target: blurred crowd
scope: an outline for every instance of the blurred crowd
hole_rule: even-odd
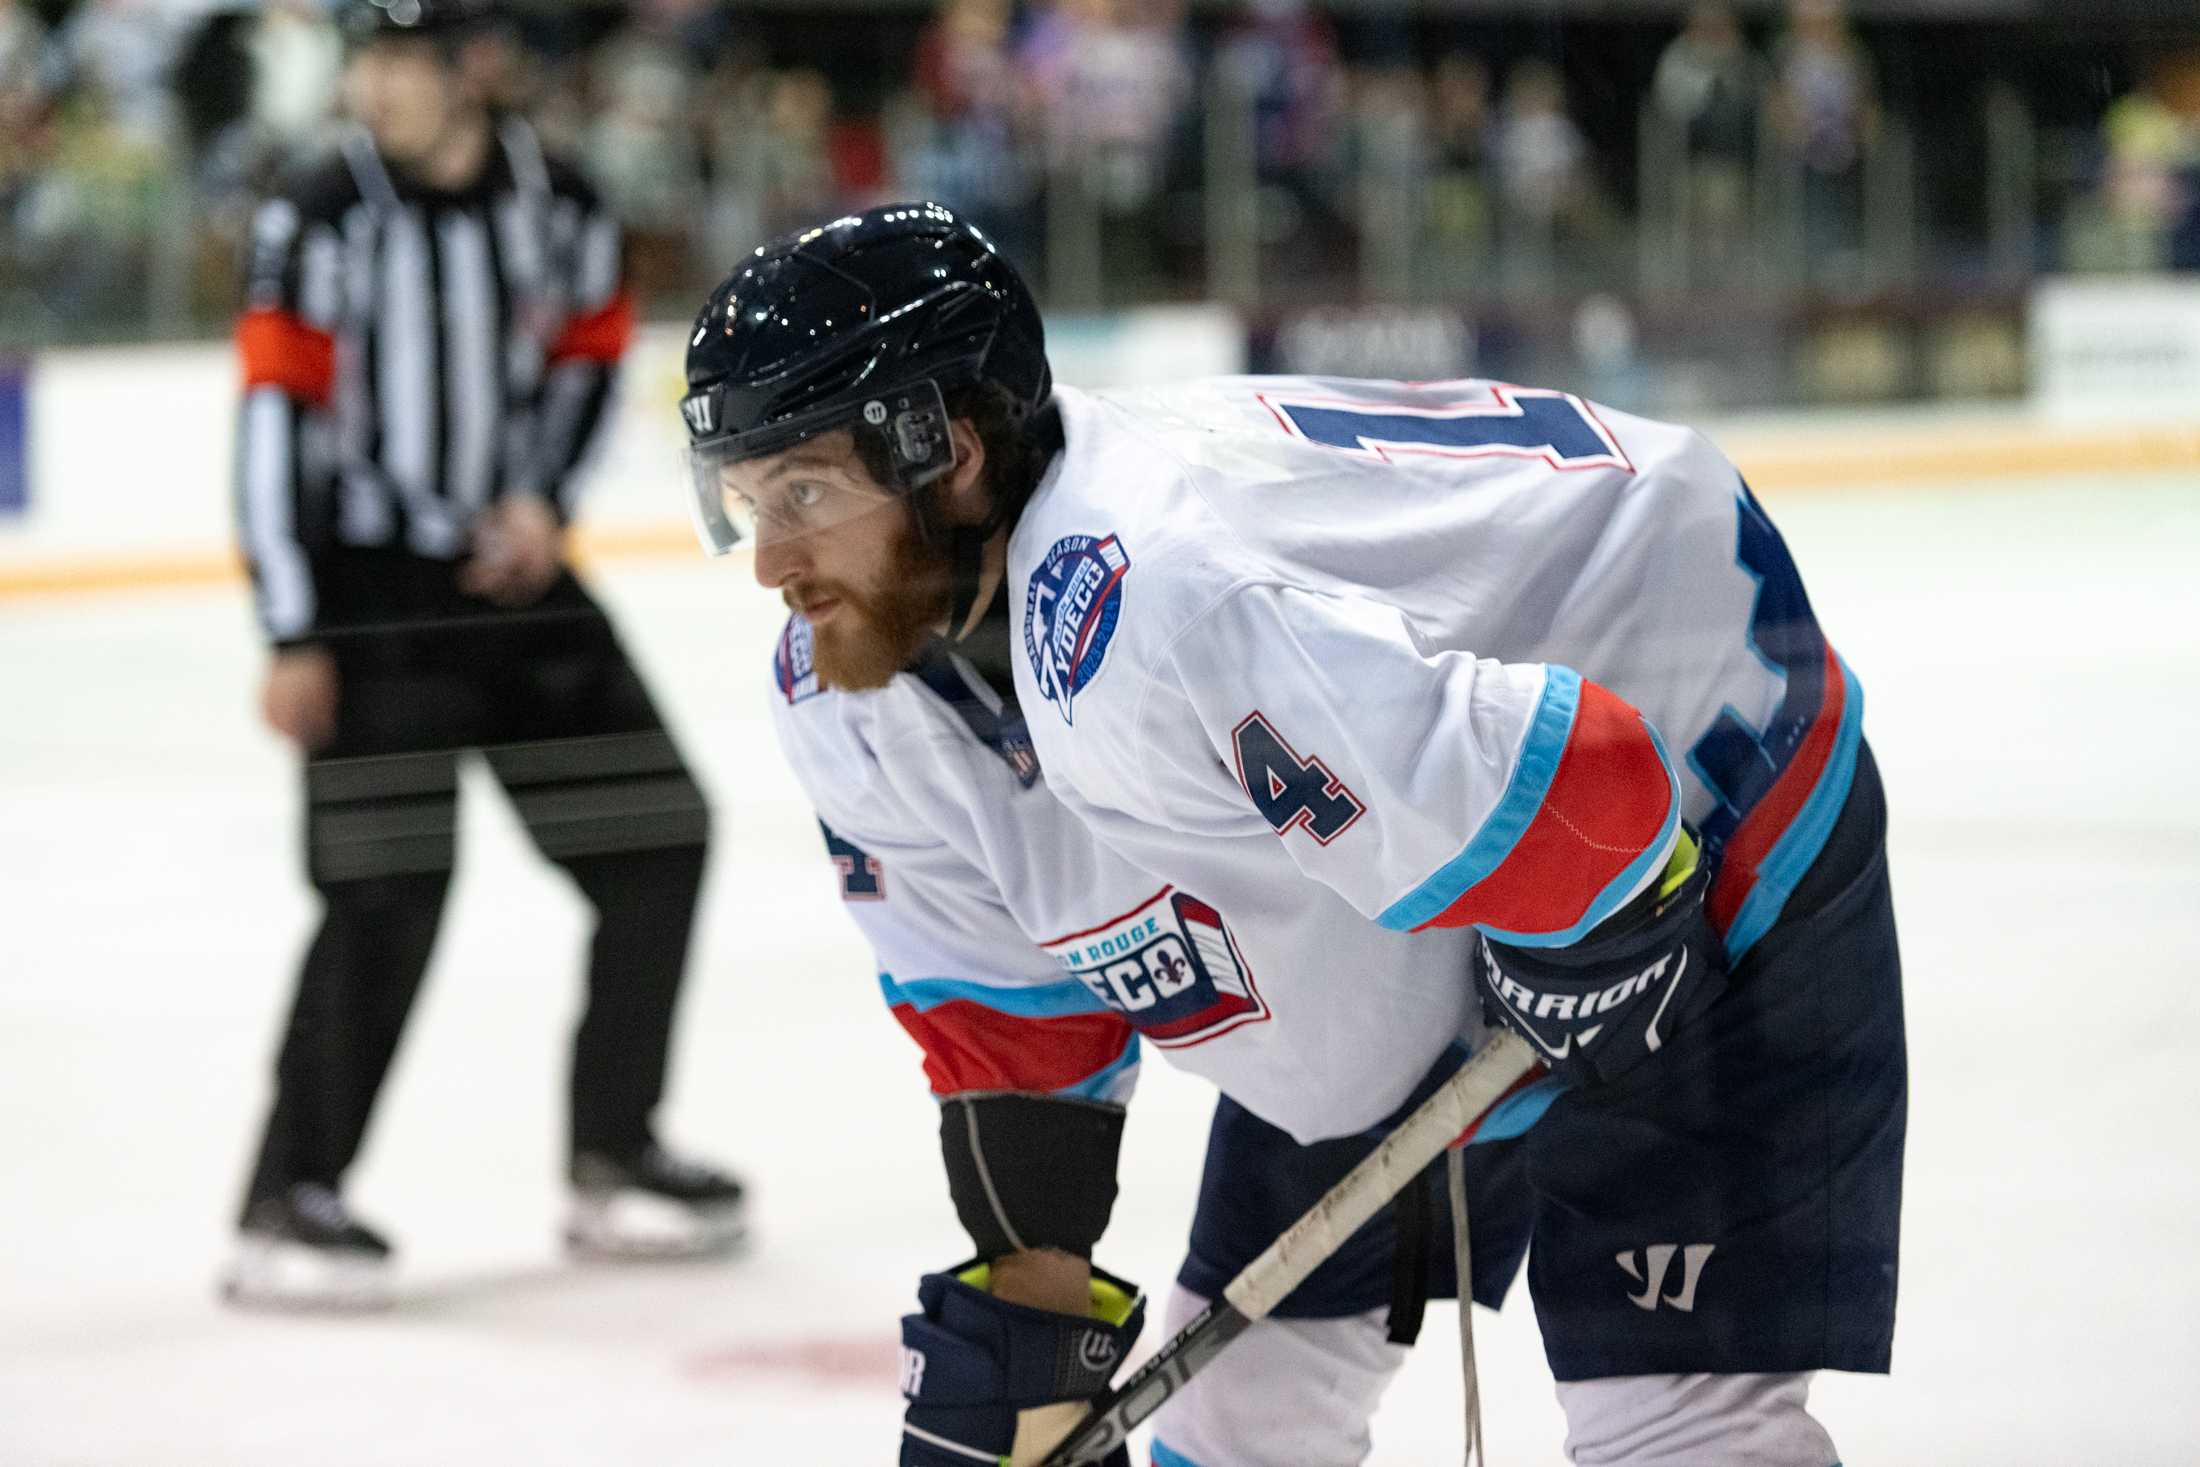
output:
[[[1916,185],[1901,116],[1882,96],[1882,65],[1834,0],[1785,0],[1778,13],[1699,4],[1620,75],[1556,44],[1491,54],[1306,0],[1236,0],[1188,14],[1185,0],[942,0],[928,17],[767,18],[718,0],[567,4],[510,5],[499,92],[587,162],[632,229],[637,282],[661,310],[683,300],[744,248],[790,224],[892,195],[934,196],[986,223],[1062,303],[1255,294],[1276,279],[1391,300],[1465,288],[1631,288],[1674,240],[1686,257],[1672,285],[1756,278],[1831,287],[1864,280],[1910,210],[1873,206]],[[342,51],[320,0],[0,0],[0,341],[182,332],[218,320],[229,304],[235,243],[253,195],[340,124]],[[2021,245],[2028,267],[2200,269],[2200,64],[2161,56],[2094,109],[2069,167],[2068,203]]]

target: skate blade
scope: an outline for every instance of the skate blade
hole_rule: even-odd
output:
[[[563,1237],[569,1254],[582,1260],[623,1262],[686,1261],[721,1258],[742,1249],[750,1234],[745,1203],[716,1208],[693,1208],[648,1194],[631,1191],[577,1201]]]
[[[286,1240],[249,1239],[240,1244],[238,1253],[221,1280],[220,1297],[225,1304],[242,1309],[276,1312],[319,1313],[365,1313],[388,1309],[394,1301],[393,1270],[388,1260],[328,1252]]]

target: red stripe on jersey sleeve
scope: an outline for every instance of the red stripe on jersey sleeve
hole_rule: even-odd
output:
[[[261,308],[246,312],[238,321],[235,334],[247,390],[274,385],[292,397],[319,406],[326,405],[332,395],[335,376],[335,343],[331,334],[313,326],[291,312],[274,308]]]
[[[892,1006],[894,1016],[925,1051],[925,1070],[933,1093],[944,1096],[976,1091],[1026,1091],[1049,1093],[1073,1087],[1119,1059],[1132,1041],[1133,1031],[1125,1020],[1111,1011],[1037,1019],[1004,1014],[967,1000],[954,1000],[920,1012],[910,1003]]]
[[[636,307],[631,295],[621,290],[600,310],[572,318],[550,350],[548,359],[553,363],[581,360],[609,363],[618,361],[629,345],[635,329]]]
[[[1706,911],[1719,932],[1728,932],[1753,886],[1759,867],[1802,810],[1833,757],[1845,709],[1847,686],[1840,662],[1830,644],[1825,647],[1824,695],[1818,714],[1775,782],[1745,816],[1724,846],[1719,870],[1706,899]]]
[[[1647,724],[1633,707],[1606,689],[1584,679],[1574,721],[1550,785],[1538,810],[1497,868],[1421,927],[1455,927],[1479,923],[1505,933],[1561,933],[1581,921],[1607,887],[1656,841],[1665,828],[1674,795],[1673,777]]]

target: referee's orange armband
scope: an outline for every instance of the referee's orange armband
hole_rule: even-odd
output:
[[[629,293],[620,290],[599,310],[571,318],[549,352],[551,363],[581,360],[615,363],[623,355],[634,333],[636,317],[635,301]]]
[[[313,326],[291,312],[277,308],[259,308],[246,312],[239,320],[235,332],[246,390],[274,385],[292,397],[316,406],[325,406],[332,397],[335,374],[335,343],[331,334]]]

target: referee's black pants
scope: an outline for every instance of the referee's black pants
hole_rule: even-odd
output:
[[[539,850],[572,878],[596,914],[585,1010],[575,1037],[570,1076],[570,1148],[625,1156],[652,1142],[651,1116],[663,1093],[673,1017],[705,860],[709,809],[601,610],[569,575],[526,612],[500,613],[450,591],[448,566],[356,552],[318,578],[355,612],[327,641],[340,676],[336,737],[305,765],[307,868],[326,910],[306,955],[276,1067],[276,1094],[244,1206],[309,1181],[336,1187],[357,1153],[432,950],[454,864],[458,756],[480,750]],[[370,620],[381,606],[404,613],[401,621]]]

